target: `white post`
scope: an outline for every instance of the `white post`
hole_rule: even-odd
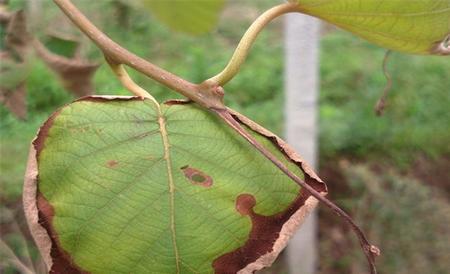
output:
[[[318,62],[319,40],[319,21],[309,16],[297,14],[287,14],[285,22],[285,117],[286,122],[285,135],[288,142],[312,167],[316,167],[317,141],[317,109],[318,87]],[[317,266],[317,214],[314,210],[293,238],[287,248],[287,259],[290,274],[311,274],[315,273]]]

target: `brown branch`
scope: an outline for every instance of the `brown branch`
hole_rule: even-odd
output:
[[[108,58],[119,64],[124,64],[135,69],[167,87],[182,94],[197,103],[208,108],[224,108],[222,99],[223,97],[221,93],[216,92],[216,88],[203,85],[197,85],[181,78],[167,71],[132,53],[115,42],[102,32],[92,23],[84,15],[76,6],[72,4],[70,0],[53,0],[76,26],[88,36],[103,52]]]
[[[377,273],[375,265],[375,257],[379,255],[380,251],[376,246],[370,244],[364,233],[348,214],[313,188],[292,172],[279,160],[270,152],[259,143],[254,137],[250,135],[230,113],[227,109],[212,109],[215,113],[240,135],[244,137],[248,142],[290,178],[303,188],[307,190],[310,194],[323,203],[335,213],[346,221],[350,226],[357,236],[368,262],[370,266],[371,274],[375,274]]]

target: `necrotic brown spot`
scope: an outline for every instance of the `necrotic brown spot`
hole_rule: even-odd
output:
[[[306,191],[300,190],[299,194],[295,200],[282,212],[270,216],[266,216],[255,213],[253,209],[257,202],[253,195],[244,193],[239,195],[236,199],[236,211],[243,216],[249,216],[252,223],[252,227],[247,240],[244,245],[215,259],[212,264],[215,274],[220,274],[235,273],[244,268],[249,264],[255,261],[261,256],[272,251],[274,243],[278,238],[282,227],[297,210],[304,205],[305,201],[311,195]],[[313,180],[308,176],[305,177],[307,183],[311,184]]]
[[[118,164],[119,163],[115,160],[110,160],[106,163],[107,167],[113,168],[117,166]]]
[[[242,215],[250,215],[253,211],[253,207],[255,206],[256,202],[255,197],[254,199],[253,195],[247,194],[242,194],[238,196],[236,200],[236,210]]]
[[[51,268],[48,273],[53,274],[65,273],[66,274],[90,274],[77,265],[75,263],[68,252],[62,249],[59,240],[59,236],[58,234],[53,226],[53,219],[55,214],[52,205],[45,199],[43,195],[39,192],[37,195],[37,204],[38,210],[39,222],[47,231],[52,243],[50,254],[51,255],[53,264]]]
[[[213,181],[211,177],[203,172],[197,169],[187,166],[182,166],[181,169],[184,175],[192,184],[199,185],[205,187],[209,187],[212,185]]]

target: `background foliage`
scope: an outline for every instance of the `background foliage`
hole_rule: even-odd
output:
[[[388,69],[393,73],[393,85],[385,115],[380,118],[374,114],[373,107],[385,83],[381,67],[384,50],[327,25],[324,29],[321,43],[320,148],[320,173],[329,186],[331,196],[353,213],[381,246],[385,256],[380,260],[381,273],[424,273],[422,269],[429,269],[428,273],[443,273],[450,267],[449,260],[444,254],[450,254],[449,238],[448,219],[449,215],[450,113],[448,109],[450,102],[450,63],[447,58],[414,56],[393,53]],[[102,1],[76,1],[95,23],[107,32],[112,38],[139,55],[146,57],[166,69],[194,82],[199,82],[220,71],[226,63],[240,37],[249,24],[262,10],[273,5],[273,1],[232,1],[222,15],[218,28],[212,32],[201,36],[191,36],[171,31],[156,21],[144,10],[124,7],[120,1],[106,0]],[[23,260],[37,258],[23,223],[20,200],[23,176],[29,144],[40,124],[57,108],[74,99],[62,86],[53,73],[39,59],[33,59],[27,86],[28,118],[24,121],[16,119],[1,105],[0,146],[0,199],[3,211],[0,225],[2,237]],[[229,106],[247,115],[276,133],[283,135],[283,53],[281,19],[262,33],[238,76],[226,86],[226,99]],[[321,246],[321,273],[365,273],[363,259],[355,260],[358,248],[345,227],[325,210],[321,214]],[[94,78],[97,94],[128,94],[115,79],[107,66],[102,64]],[[43,1],[40,19],[34,26],[55,26],[79,36],[68,24],[62,23],[63,17],[50,1]],[[138,83],[148,89],[160,100],[179,96],[136,73],[131,73]],[[90,60],[103,61],[99,51],[85,41],[82,49]],[[283,273],[285,269],[281,261],[274,268],[273,273]],[[17,273],[11,268],[0,265],[0,270],[5,273]],[[18,8],[24,5],[25,1],[15,0],[10,3]],[[47,29],[42,27],[37,35],[42,35]],[[27,255],[25,246],[31,247],[31,254]],[[23,241],[22,232],[29,243]]]

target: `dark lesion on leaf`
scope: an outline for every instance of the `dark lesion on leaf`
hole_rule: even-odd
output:
[[[62,109],[58,109],[60,110],[55,111],[49,118],[40,128],[38,132],[37,137],[32,143],[36,150],[36,156],[38,159],[40,154],[43,149],[44,149],[45,141],[47,139],[50,130],[53,125],[54,121],[59,114],[60,114]]]
[[[280,232],[283,226],[301,207],[305,205],[305,201],[310,197],[309,193],[301,189],[296,199],[283,211],[270,216],[265,216],[255,212],[254,208],[257,203],[255,197],[251,194],[245,193],[237,196],[235,206],[236,210],[240,215],[250,217],[252,225],[248,238],[244,245],[236,249],[217,258],[213,261],[212,265],[216,274],[236,273],[257,260],[263,255],[273,251],[274,244],[280,236]]]
[[[49,236],[51,240],[51,249],[50,254],[52,258],[52,264],[51,269],[49,269],[48,273],[53,274],[63,273],[68,274],[88,274],[89,272],[85,271],[75,264],[71,257],[69,253],[62,248],[60,244],[58,234],[55,230],[53,226],[53,218],[55,214],[53,206],[45,199],[42,193],[38,192],[37,197],[37,207],[39,211],[38,215],[39,217],[39,223],[46,229]]]
[[[118,161],[114,160],[110,160],[106,162],[107,167],[111,168],[115,168],[119,163]]]
[[[261,258],[266,255],[274,259],[285,245],[274,244],[280,239],[287,237],[286,231],[282,232],[285,224],[289,226],[290,234],[298,226],[306,215],[314,206],[311,201],[312,194],[302,187],[296,197],[285,210],[270,216],[266,216],[256,213],[254,209],[258,202],[252,194],[246,193],[239,194],[236,198],[235,210],[241,215],[251,220],[251,230],[249,233],[247,241],[240,247],[232,251],[217,257],[212,263],[215,274],[236,273],[242,270],[251,271],[257,270],[267,266],[268,261],[256,263]],[[305,183],[312,187],[322,195],[326,195],[327,191],[327,187],[322,181],[297,153],[277,136],[257,124],[246,117],[228,108],[234,119],[247,129],[271,141],[280,151],[287,160],[295,164],[302,172],[304,176]],[[258,266],[248,267],[255,262]]]
[[[180,168],[184,175],[192,184],[199,185],[205,187],[211,187],[213,183],[212,177],[203,172],[195,168],[190,167],[187,165]]]
[[[54,208],[39,190],[39,176],[37,176],[36,181],[37,186],[36,205],[38,212],[38,223],[46,230],[51,242],[51,246],[50,255],[52,259],[52,265],[48,272],[51,273],[83,274],[88,272],[82,269],[77,265],[76,265],[71,256],[67,251],[63,249],[60,243],[58,234],[54,228],[53,221],[55,214]],[[54,121],[61,112],[62,109],[59,110],[53,113],[50,117],[41,127],[36,138],[32,144],[36,152],[35,158],[39,164],[40,154],[45,147],[45,142],[53,125]]]
[[[256,204],[256,201],[253,195],[249,194],[242,194],[238,196],[236,200],[236,209],[242,216],[251,215],[253,212],[253,208]]]

